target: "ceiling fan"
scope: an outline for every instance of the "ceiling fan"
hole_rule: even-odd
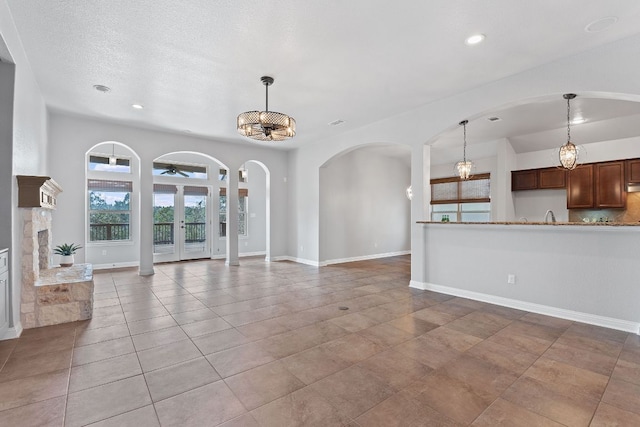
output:
[[[166,170],[160,174],[163,175],[174,175],[178,174],[184,177],[188,177],[188,174],[187,174],[174,165],[166,165]]]

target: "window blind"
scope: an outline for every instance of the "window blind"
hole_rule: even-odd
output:
[[[132,192],[132,182],[130,181],[103,180],[94,179],[88,179],[88,190],[93,191],[121,192]]]
[[[443,178],[431,180],[431,204],[466,203],[490,202],[490,174],[481,174],[472,176],[469,180],[462,180],[458,177]]]

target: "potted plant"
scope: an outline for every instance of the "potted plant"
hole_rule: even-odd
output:
[[[67,243],[56,246],[54,250],[55,254],[61,255],[60,264],[61,267],[69,267],[73,265],[74,261],[74,255],[78,249],[81,249],[82,247],[73,243],[71,244],[65,244]]]

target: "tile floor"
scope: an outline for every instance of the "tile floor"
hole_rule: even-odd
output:
[[[91,321],[27,330],[20,339],[0,342],[0,425],[5,426],[245,426],[584,426],[640,426],[640,336],[425,291],[408,289],[409,257],[400,257],[319,268],[287,262],[266,263],[258,259],[243,259],[240,267],[225,267],[222,261],[203,261],[158,265],[153,277],[139,277],[133,269],[96,273],[95,315]]]

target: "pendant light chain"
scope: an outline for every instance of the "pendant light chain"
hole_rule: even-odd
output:
[[[268,90],[269,84],[265,84],[266,96],[266,102],[265,111],[267,112],[269,111],[268,104]]]
[[[568,97],[567,100],[567,142],[569,142],[571,141],[570,134],[570,99],[572,99]]]
[[[463,161],[466,162],[466,144],[467,146],[466,139],[466,120],[463,124],[463,142],[464,140],[463,149]]]

